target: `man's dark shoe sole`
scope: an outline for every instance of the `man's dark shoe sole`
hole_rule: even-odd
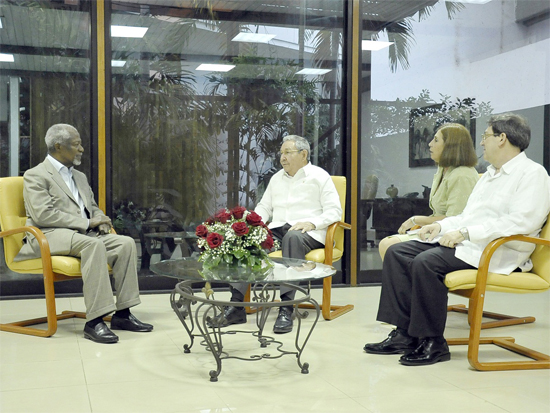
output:
[[[428,360],[421,360],[417,361],[405,359],[400,359],[399,361],[402,365],[411,366],[418,366],[431,365],[439,362],[450,361],[451,359],[451,354],[449,353],[445,353],[447,354],[442,354],[438,356]]]
[[[405,354],[408,352],[412,351],[417,347],[410,347],[399,349],[387,349],[383,350],[369,349],[366,344],[363,350],[367,353],[371,354],[384,355],[401,354]]]

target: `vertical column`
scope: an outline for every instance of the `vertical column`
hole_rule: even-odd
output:
[[[19,176],[19,157],[20,139],[19,116],[19,77],[15,76],[10,76],[9,80],[9,94],[10,98],[9,105],[9,135],[10,145],[9,168],[9,176]]]
[[[98,191],[97,195],[98,205],[101,210],[106,211],[107,188],[106,169],[107,168],[106,161],[106,99],[105,50],[105,0],[96,0],[96,13],[97,18],[96,22],[97,28],[96,34],[97,62],[97,163],[97,183]]]
[[[360,93],[361,87],[360,83],[361,47],[361,7],[360,0],[353,0],[352,4],[351,35],[351,78],[347,85],[351,88],[351,119],[350,126],[351,148],[351,181],[350,185],[351,219],[351,243],[350,266],[350,284],[356,287],[359,260],[358,217],[359,172],[360,166],[360,147],[359,143],[360,135]]]

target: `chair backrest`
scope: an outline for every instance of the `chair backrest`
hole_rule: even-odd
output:
[[[346,176],[331,176],[332,179],[338,193],[340,199],[342,211],[342,215],[341,220],[345,223],[345,217],[346,195]],[[343,252],[344,250],[344,228],[338,227],[335,233],[334,242],[335,240],[335,247]]]
[[[534,266],[532,271],[538,275],[546,281],[550,283],[550,247],[542,245],[537,245],[531,257]],[[549,239],[550,241],[550,214],[547,219],[546,223],[543,227],[540,234],[540,238]]]
[[[25,225],[27,217],[24,205],[23,190],[23,177],[6,177],[0,179],[0,228],[4,231],[20,227]],[[4,251],[6,262],[10,266],[23,244],[24,232],[7,237],[3,237],[4,245]]]

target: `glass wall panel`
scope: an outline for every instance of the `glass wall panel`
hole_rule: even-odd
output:
[[[192,253],[194,227],[219,209],[239,205],[254,209],[270,178],[280,167],[278,153],[283,137],[290,133],[306,137],[312,145],[312,163],[322,167],[332,174],[343,175],[342,96],[343,2],[298,0],[258,2],[243,1],[226,2],[188,1],[118,1],[112,3],[111,26],[135,26],[146,30],[143,37],[133,38],[111,32],[112,52],[112,102],[113,214],[117,230],[139,239],[141,246],[141,268],[147,269],[151,261]]]
[[[44,140],[46,130],[54,123],[68,123],[74,125],[80,132],[85,152],[80,170],[90,178],[92,160],[90,154],[92,144],[90,138],[91,122],[90,41],[90,2],[78,1],[67,2],[55,1],[13,1],[1,0],[0,5],[0,177],[22,175],[25,171],[43,161],[47,152]],[[13,278],[1,257],[0,278],[3,296],[13,289],[8,284]],[[27,284],[19,284],[21,289],[14,284],[13,292],[21,290],[28,294],[33,293]],[[40,277],[33,276],[40,286]]]
[[[483,159],[479,143],[489,115],[515,111],[529,119],[532,130],[531,146],[525,151],[529,157],[549,169],[549,126],[550,82],[548,74],[550,65],[550,3],[546,1],[514,0],[410,1],[387,0],[383,1],[363,0],[362,4],[363,42],[362,58],[361,173],[362,188],[360,208],[361,282],[378,281],[382,262],[377,247],[381,239],[396,232],[400,225],[412,215],[431,215],[429,198],[433,177],[437,169],[427,146],[439,124],[451,121],[462,123],[470,130],[479,159],[477,169],[483,173],[488,165]]]

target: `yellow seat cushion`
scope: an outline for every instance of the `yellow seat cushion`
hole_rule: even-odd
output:
[[[52,265],[54,273],[62,274],[68,276],[81,277],[81,261],[77,258],[69,256],[52,256]],[[32,259],[18,262],[12,262],[9,266],[10,269],[15,272],[31,274],[43,274],[42,265],[42,259]],[[109,265],[109,273],[111,269]]]
[[[505,275],[493,273],[488,273],[487,284],[487,290],[492,291],[514,293],[533,293],[542,292],[550,289],[550,284],[538,275],[528,272],[515,272],[509,275]],[[459,290],[474,289],[477,275],[477,270],[460,270],[448,273],[445,279],[445,284],[450,291]]]
[[[325,259],[325,249],[314,249],[309,252],[306,256],[306,260],[322,263],[324,263]],[[341,259],[343,255],[343,251],[342,251],[334,247],[333,252],[333,263]],[[268,255],[271,257],[282,257],[282,251],[278,250],[273,252]]]

